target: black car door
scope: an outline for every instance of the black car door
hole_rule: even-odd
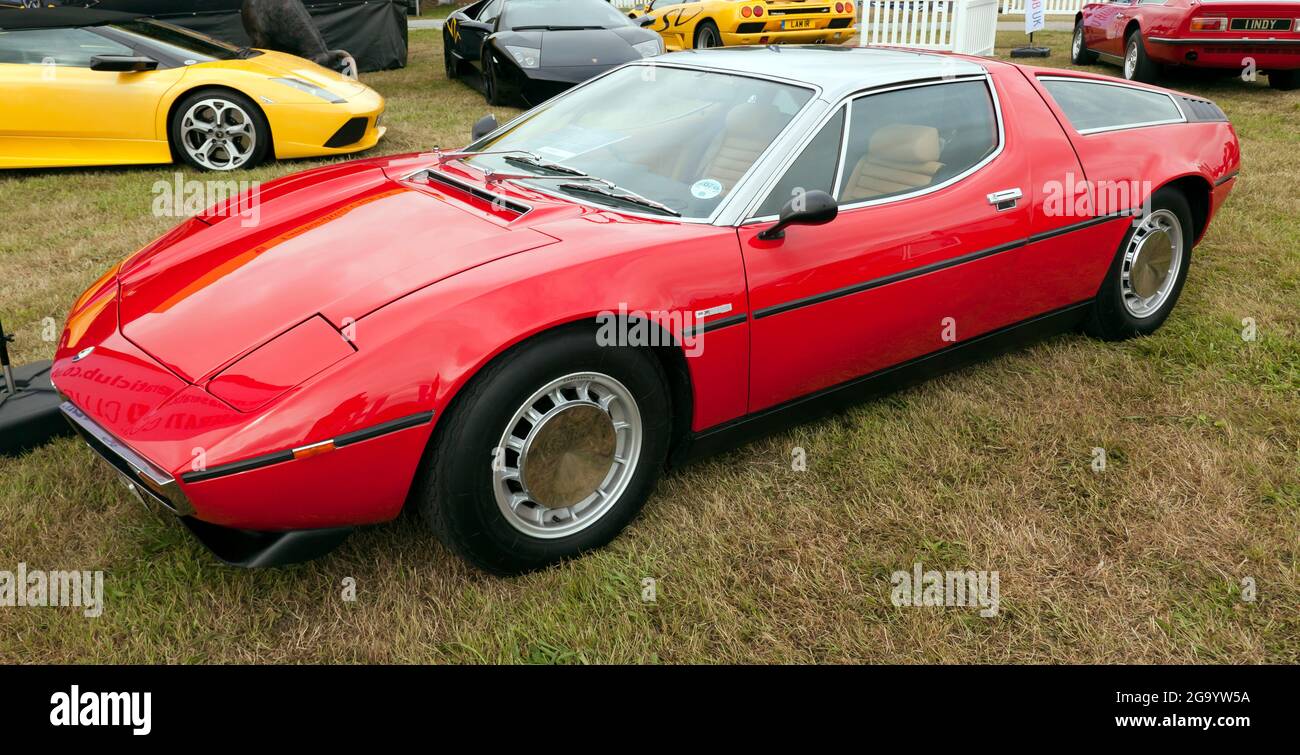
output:
[[[457,51],[464,60],[479,63],[483,41],[494,31],[505,0],[488,0],[474,17],[461,20],[452,32],[453,39],[457,41]]]

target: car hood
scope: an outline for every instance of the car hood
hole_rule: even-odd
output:
[[[556,239],[451,195],[392,181],[378,164],[348,163],[292,176],[248,193],[244,201],[223,215],[210,210],[126,261],[120,270],[119,322],[123,336],[188,382],[200,382],[244,354],[318,314],[340,329],[401,296],[457,273],[508,255],[555,243]]]
[[[541,49],[539,65],[544,68],[602,65],[612,66],[639,59],[640,55],[631,47],[636,43],[658,40],[658,35],[651,31],[634,27],[614,29],[564,30],[542,32],[510,32],[500,35],[499,45],[504,46],[523,46]]]
[[[271,78],[296,78],[346,98],[353,97],[370,89],[366,85],[303,58],[275,51],[261,50],[262,54],[236,61],[220,61],[216,63],[202,65],[217,65],[237,63],[239,67],[251,72],[264,74]]]

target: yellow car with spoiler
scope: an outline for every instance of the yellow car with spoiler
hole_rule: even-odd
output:
[[[742,45],[837,43],[845,42],[855,34],[856,10],[854,1],[828,0],[652,0],[628,15],[660,33],[668,50],[677,50]]]
[[[265,159],[350,154],[375,146],[386,132],[381,123],[386,101],[370,87],[301,58],[276,52],[240,48],[182,28],[130,14],[64,7],[44,10],[0,10],[0,169],[170,163],[178,160],[200,170],[225,171],[253,167]]]

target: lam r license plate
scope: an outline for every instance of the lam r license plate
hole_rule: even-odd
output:
[[[797,19],[795,20],[787,20],[782,22],[782,28],[786,30],[801,29],[812,28],[812,19]]]

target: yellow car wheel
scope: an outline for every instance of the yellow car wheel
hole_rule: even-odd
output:
[[[713,21],[706,20],[699,23],[696,30],[694,40],[694,48],[699,49],[719,47],[723,46],[723,41],[719,30],[717,26]]]
[[[181,101],[173,113],[169,130],[173,154],[185,163],[200,170],[227,171],[253,167],[261,163],[269,152],[271,144],[271,132],[265,117],[252,101],[241,94],[227,90],[204,90],[190,94]]]

